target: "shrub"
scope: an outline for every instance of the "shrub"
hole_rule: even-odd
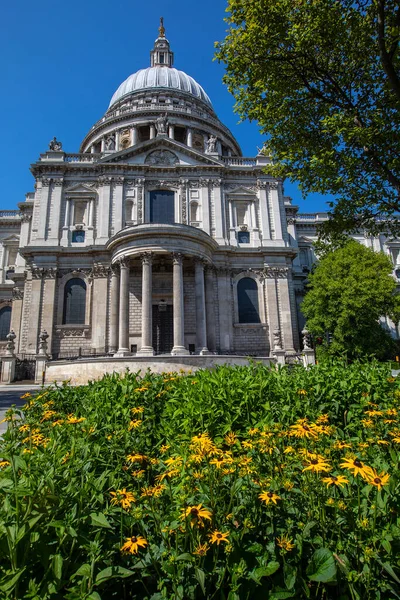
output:
[[[398,468],[400,436],[398,413],[400,387],[385,365],[356,363],[348,367],[338,364],[274,371],[255,364],[245,368],[225,368],[188,374],[106,376],[102,381],[75,388],[65,385],[29,397],[23,414],[15,409],[8,412],[9,429],[0,445],[0,597],[19,599],[108,599],[287,598],[394,598],[398,596],[400,541]]]

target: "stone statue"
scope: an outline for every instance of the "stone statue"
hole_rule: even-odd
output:
[[[105,144],[106,150],[110,151],[115,150],[115,140],[113,136],[110,136],[105,139]]]
[[[274,350],[282,350],[281,332],[279,328],[273,330],[273,338]]]
[[[7,341],[6,348],[6,355],[10,356],[14,356],[15,346],[15,341],[16,335],[14,331],[10,330],[6,337]]]
[[[211,135],[207,141],[206,143],[207,145],[206,152],[209,153],[215,153],[216,151],[217,137],[213,135]]]
[[[155,124],[156,126],[157,133],[158,135],[163,134],[167,134],[168,123],[168,119],[166,114],[159,117],[158,117]]]
[[[48,344],[47,341],[49,335],[46,330],[43,330],[39,336],[39,354],[42,355],[47,355]]]
[[[311,350],[311,335],[309,331],[305,328],[301,331],[303,338],[303,349],[306,350]]]
[[[49,145],[49,150],[54,151],[61,151],[62,149],[62,144],[60,141],[59,142],[55,136],[50,142]]]
[[[267,142],[264,142],[262,147],[261,148],[257,146],[258,156],[263,156],[267,155]]]

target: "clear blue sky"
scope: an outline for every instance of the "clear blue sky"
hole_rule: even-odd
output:
[[[48,146],[48,142],[54,135],[62,141],[65,152],[78,152],[81,141],[89,129],[105,112],[112,95],[122,81],[134,72],[149,65],[149,53],[157,34],[160,16],[164,16],[167,37],[175,54],[175,66],[193,76],[206,90],[220,119],[230,128],[240,144],[245,156],[254,156],[263,142],[255,123],[238,123],[238,117],[233,112],[233,98],[221,82],[225,68],[213,60],[214,42],[225,37],[226,24],[224,20],[226,4],[224,0],[204,0],[197,2],[178,0],[154,0],[150,2],[90,0],[71,0],[67,2],[16,0],[3,4],[0,31],[1,81],[0,112],[2,116],[1,155],[1,209],[16,208],[16,204],[24,200],[25,193],[33,189],[33,179],[28,168]],[[286,182],[285,193],[292,196],[303,212],[326,210],[324,198],[315,194],[304,202],[296,185]]]

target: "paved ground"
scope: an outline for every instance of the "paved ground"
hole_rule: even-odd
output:
[[[27,382],[26,384],[21,383],[8,385],[0,385],[0,422],[4,418],[7,410],[14,404],[18,407],[24,406],[26,399],[21,400],[21,396],[28,392],[33,393],[40,389],[41,386],[35,385],[31,382]],[[0,423],[0,436],[6,431],[7,423]]]

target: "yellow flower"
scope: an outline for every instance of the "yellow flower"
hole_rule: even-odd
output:
[[[257,428],[252,428],[248,430],[248,434],[251,436],[255,436],[259,431],[259,429]]]
[[[169,448],[170,448],[170,445],[166,444],[160,447],[160,451],[162,454],[166,453]]]
[[[19,398],[23,399],[30,398],[31,396],[32,395],[28,392],[26,393]]]
[[[146,456],[142,454],[131,454],[126,457],[127,462],[144,462],[147,460],[147,456]]]
[[[22,453],[25,454],[33,454],[33,450],[28,448],[24,448],[26,449],[23,449]]]
[[[57,420],[52,423],[52,427],[59,426],[61,426],[64,422],[64,420],[63,419],[59,419]]]
[[[333,445],[333,448],[338,450],[346,448],[350,448],[353,446],[349,443],[344,441],[338,440],[336,440]]]
[[[176,467],[182,466],[183,460],[181,456],[175,456],[169,458],[164,461],[166,465]]]
[[[377,443],[380,445],[389,445],[389,442],[385,440],[377,440]]]
[[[193,477],[196,479],[202,479],[204,478],[204,474],[202,472],[198,471],[194,471],[193,473]]]
[[[146,487],[143,487],[141,497],[160,497],[163,491],[166,487],[164,484],[158,484],[158,485]]]
[[[1,461],[0,462],[0,468],[4,468],[10,466],[11,463],[7,460],[3,460]]]
[[[287,446],[284,451],[285,454],[293,453],[295,450],[295,448],[291,446]]]
[[[339,509],[344,511],[345,510],[347,509],[347,506],[344,501],[340,500],[337,505]]]
[[[318,437],[319,429],[315,424],[308,424],[305,419],[299,419],[297,424],[291,426],[289,435],[301,438],[314,438]]]
[[[313,456],[313,457],[309,459],[307,465],[303,470],[303,472],[307,471],[311,471],[317,473],[323,471],[328,471],[331,469],[331,465],[329,465],[323,457],[320,457],[316,455]]]
[[[292,542],[293,540],[286,535],[282,535],[281,537],[276,538],[277,544],[278,546],[284,550],[289,552],[290,551],[296,546]]]
[[[121,552],[127,552],[131,554],[137,554],[140,547],[144,548],[148,543],[146,539],[141,536],[134,536],[129,538],[125,538],[126,540],[124,544],[121,548]]]
[[[136,470],[131,472],[131,475],[136,478],[141,478],[145,472],[145,470],[143,469],[138,469]]]
[[[354,456],[346,458],[341,464],[341,467],[350,470],[354,476],[359,474],[363,477],[367,476],[365,475],[372,469],[366,465],[358,458]]]
[[[132,415],[139,414],[143,413],[144,409],[144,407],[140,406],[139,407],[135,407],[131,409]]]
[[[370,472],[367,473],[366,478],[369,484],[370,484],[378,488],[379,491],[385,486],[389,484],[390,475],[383,472],[382,473],[378,475],[377,471],[375,469],[371,469]]]
[[[365,413],[366,414],[369,416],[381,416],[385,413],[381,410],[366,410]]]
[[[243,448],[246,449],[252,449],[254,447],[252,442],[244,441],[242,443]]]
[[[46,410],[43,414],[41,421],[42,422],[49,419],[56,414],[56,411],[50,410]]]
[[[392,409],[387,409],[386,412],[387,415],[393,416],[397,415],[398,411],[396,408],[390,408]]]
[[[296,391],[298,392],[297,393],[300,395],[307,395],[307,391],[304,389],[300,389]]]
[[[195,506],[189,506],[185,509],[181,509],[181,519],[184,520],[189,517],[190,519],[191,528],[195,525],[203,526],[203,519],[207,519],[207,520],[211,521],[212,516],[212,512],[204,508],[202,508],[202,504]]]
[[[68,452],[63,458],[61,462],[61,464],[65,464],[69,459],[70,457],[70,453]]]
[[[212,544],[216,543],[219,546],[221,542],[224,542],[229,543],[228,539],[229,535],[229,531],[224,533],[217,530],[216,530],[209,535]]]
[[[136,499],[132,492],[128,492],[125,487],[122,489],[115,492],[110,492],[110,495],[113,496],[111,503],[114,505],[119,504],[125,509],[130,508],[132,503],[135,503]]]
[[[372,428],[374,425],[374,423],[372,419],[361,419],[361,422],[365,428]]]
[[[259,498],[264,501],[267,505],[271,502],[273,502],[276,506],[278,500],[282,499],[281,498],[273,492],[269,491],[270,492],[263,492],[259,494]]]
[[[327,414],[323,414],[318,417],[316,422],[319,424],[322,423],[327,423],[329,420],[329,415]]]
[[[323,478],[322,480],[325,484],[326,482],[327,487],[334,485],[338,487],[343,487],[344,483],[349,483],[347,478],[341,475],[336,476],[332,475],[331,476]]]
[[[237,439],[237,438],[234,432],[229,432],[224,438],[227,445],[232,446],[236,443]]]
[[[128,429],[130,431],[135,428],[137,428],[141,425],[142,421],[143,420],[137,419],[133,419],[135,420],[131,420],[129,424]]]
[[[289,480],[285,480],[283,483],[283,487],[288,491],[289,491],[294,487],[294,483]]]
[[[19,427],[19,431],[22,433],[26,433],[24,432],[29,431],[30,428],[28,424],[25,424]]]
[[[75,424],[83,422],[86,419],[82,417],[80,418],[77,417],[72,414],[71,414],[67,416],[67,420],[66,423],[69,424]]]
[[[133,391],[138,392],[144,392],[148,390],[149,388],[145,386],[137,388]]]
[[[206,543],[202,544],[199,544],[195,549],[193,552],[194,555],[199,556],[205,556],[209,548],[209,545]]]

